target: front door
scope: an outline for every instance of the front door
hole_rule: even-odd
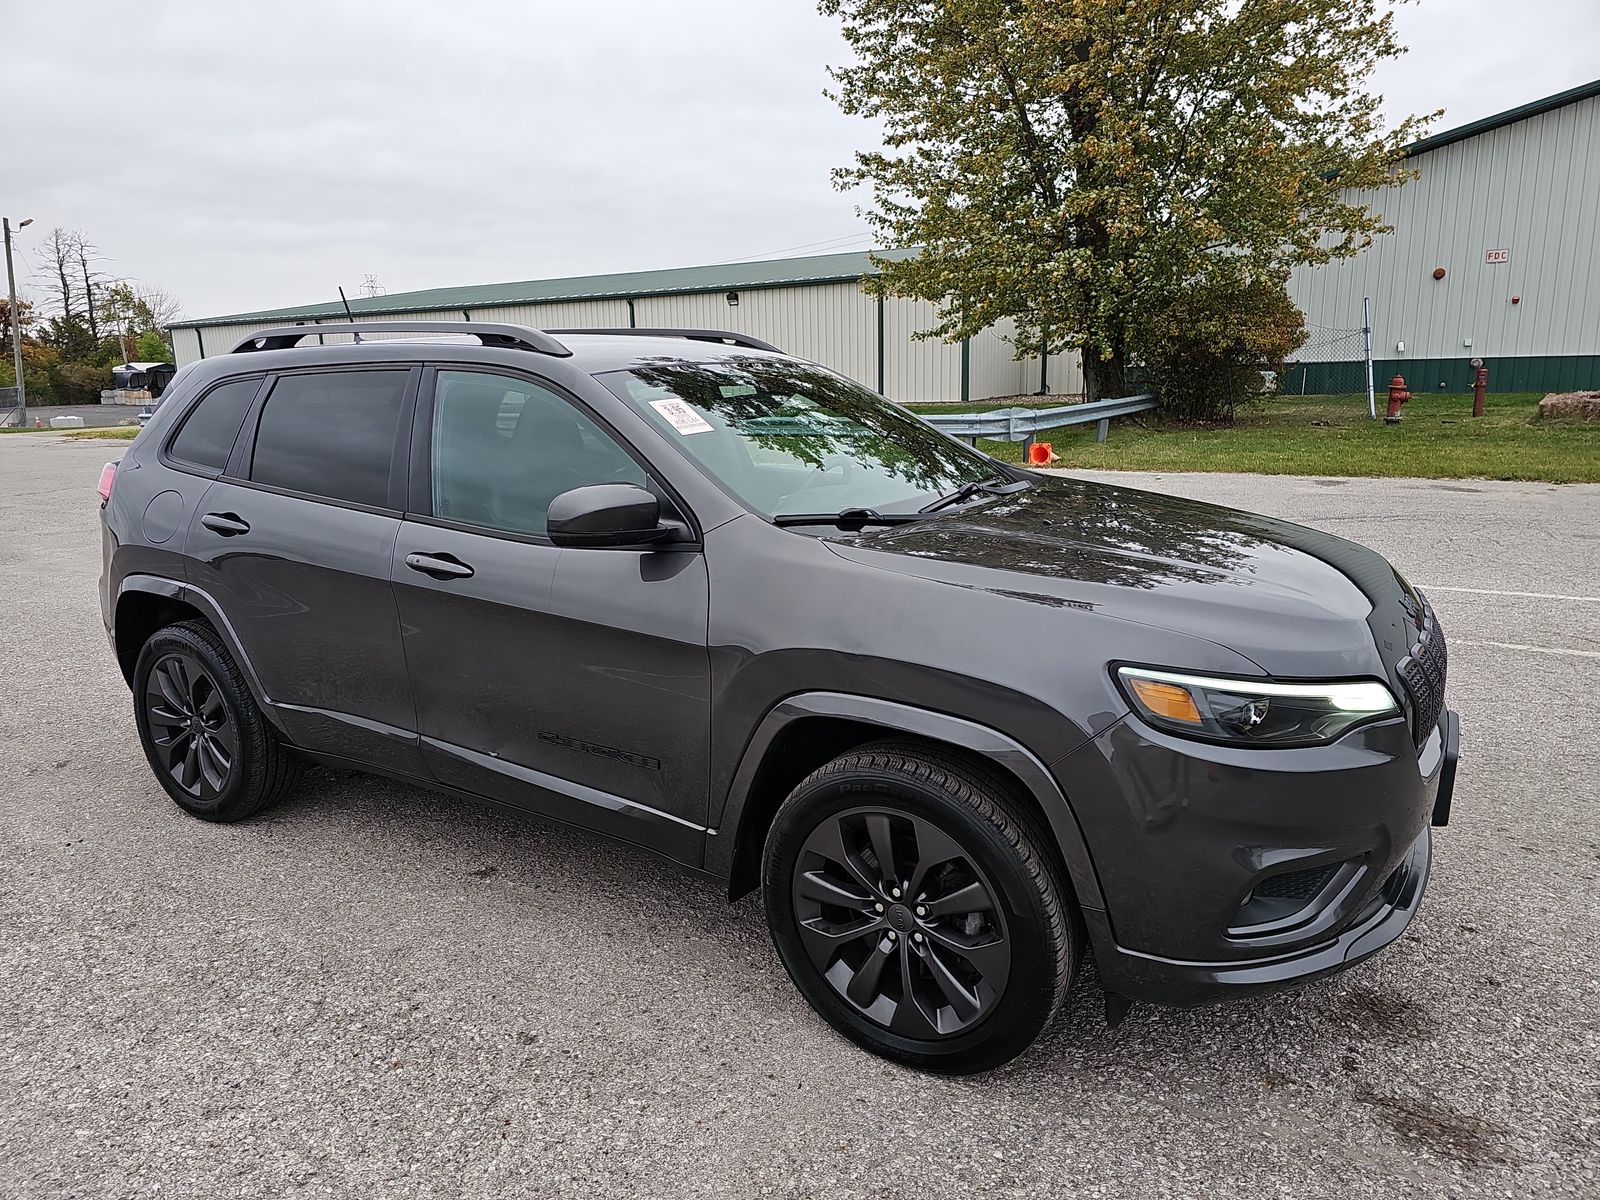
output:
[[[288,372],[269,381],[265,401],[246,423],[224,474],[205,491],[185,540],[190,583],[211,595],[230,624],[279,719],[297,745],[388,769],[424,775],[415,743],[415,710],[402,654],[389,563],[399,528],[415,371],[403,369]]]
[[[709,742],[708,582],[698,547],[639,550],[557,548],[545,536],[545,513],[553,496],[584,484],[624,481],[651,486],[647,471],[596,418],[552,388],[514,374],[440,369],[424,386],[414,436],[427,453],[413,459],[413,501],[394,550],[392,570],[424,757],[440,781],[656,848],[696,864],[702,852]]]

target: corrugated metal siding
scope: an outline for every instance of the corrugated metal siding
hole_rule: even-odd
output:
[[[738,305],[728,305],[725,293],[646,297],[635,301],[638,326],[706,328],[746,333],[768,341],[789,353],[824,364],[870,388],[877,386],[876,303],[855,284],[820,285],[740,291]]]
[[[1413,162],[1421,177],[1400,189],[1355,193],[1396,228],[1356,259],[1297,271],[1291,279],[1291,293],[1314,325],[1359,328],[1363,296],[1373,297],[1375,358],[1428,359],[1600,354],[1600,281],[1594,277],[1600,260],[1600,100],[1583,101],[1420,154]],[[1486,264],[1485,250],[1509,248],[1509,263]],[[1447,270],[1444,280],[1431,278],[1436,266]]]
[[[753,334],[791,353],[823,364],[873,389],[878,385],[877,301],[852,283],[745,290],[736,306],[728,305],[725,293],[647,297],[634,300],[637,326],[711,328]],[[936,322],[934,305],[891,297],[884,302],[885,394],[899,401],[958,400],[961,396],[961,347],[911,339],[911,334]],[[1014,361],[1008,322],[972,339],[970,359],[970,398],[976,400],[1037,391],[1039,360]],[[625,327],[630,323],[627,304],[621,299],[471,309],[472,319],[544,328]],[[174,351],[179,365],[200,357],[197,332],[208,358],[226,352],[249,334],[291,322],[258,323],[174,329]],[[1051,357],[1050,382],[1052,394],[1082,391],[1074,355]],[[385,314],[379,320],[462,321],[466,317],[456,310]],[[328,344],[348,340],[348,336],[327,335]]]
[[[192,328],[175,326],[169,331],[173,348],[175,364],[181,366],[200,358],[200,335]]]
[[[1085,389],[1081,351],[1052,354],[1048,364],[1047,380],[1049,395],[1082,396]]]
[[[959,345],[913,340],[913,333],[937,324],[936,307],[926,302],[895,297],[885,301],[885,395],[902,403],[959,399],[961,394],[961,357]]]
[[[356,315],[386,316],[416,311],[458,311],[464,307],[470,310],[688,293],[720,294],[726,291],[781,286],[802,286],[855,281],[875,271],[870,257],[897,259],[908,257],[912,251],[890,250],[846,252],[638,272],[431,289],[349,299],[349,305]],[[342,305],[336,301],[272,310],[254,311],[201,319],[201,323],[228,326],[262,320],[333,320],[345,315]]]
[[[969,399],[976,400],[1013,395],[1037,389],[1037,375],[1028,386],[1023,379],[1023,364],[1014,358],[1014,347],[1008,339],[1014,332],[1014,323],[1006,319],[970,340]]]
[[[568,328],[600,328],[625,327],[629,324],[627,304],[624,300],[603,300],[553,303],[521,306],[475,308],[471,310],[473,319],[477,320],[525,325],[541,329]]]

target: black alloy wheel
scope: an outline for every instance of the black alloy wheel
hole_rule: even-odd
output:
[[[804,842],[793,878],[793,900],[799,935],[813,963],[843,999],[863,1015],[899,1035],[917,1040],[960,1034],[991,1015],[1004,991],[1011,971],[1011,947],[993,886],[970,856],[949,834],[922,817],[879,809],[855,808],[827,817]]]
[[[195,817],[216,822],[241,821],[286,795],[301,777],[301,762],[283,745],[258,706],[236,662],[214,629],[201,621],[186,621],[157,630],[141,647],[131,678],[137,729],[147,759],[160,785],[178,805]]]
[[[777,810],[763,847],[762,884],[767,923],[783,965],[805,999],[835,1030],[876,1054],[945,1074],[967,1074],[996,1068],[1024,1052],[1050,1023],[1070,989],[1083,944],[1083,926],[1044,817],[1011,778],[980,758],[924,741],[886,740],[848,751],[801,779]]]
[[[238,733],[224,703],[217,682],[194,654],[171,651],[156,661],[147,676],[143,702],[153,745],[162,766],[173,783],[203,804],[215,801],[227,787],[239,752]]]

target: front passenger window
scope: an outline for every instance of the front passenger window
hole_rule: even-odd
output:
[[[551,391],[522,379],[480,372],[440,371],[437,376],[431,446],[432,507],[434,516],[509,532],[544,535],[550,501],[562,492],[588,484],[622,482],[646,486],[646,472],[588,416]]]

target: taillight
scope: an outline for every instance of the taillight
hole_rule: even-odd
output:
[[[118,464],[114,461],[103,464],[97,488],[99,496],[103,503],[109,501],[112,491]]]

